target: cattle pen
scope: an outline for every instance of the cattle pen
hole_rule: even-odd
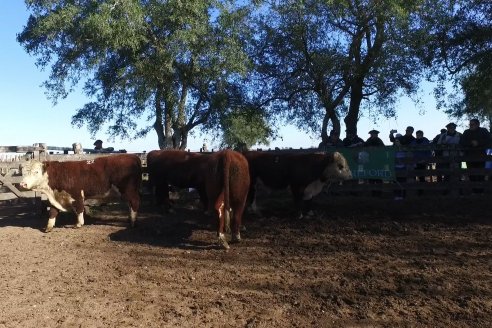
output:
[[[382,161],[383,169],[372,172],[366,161],[375,154],[366,149],[346,155],[355,163],[353,180],[329,184],[313,201],[313,215],[300,219],[292,209],[292,201],[288,191],[269,193],[263,190],[259,203],[262,214],[247,213],[242,241],[226,252],[212,241],[217,232],[210,227],[214,219],[204,214],[196,198],[186,191],[179,191],[173,212],[163,213],[147,202],[141,209],[137,225],[130,229],[125,218],[128,209],[126,204],[114,203],[95,207],[82,228],[75,228],[73,213],[60,213],[56,229],[49,233],[42,233],[45,222],[30,206],[30,202],[42,204],[40,195],[17,190],[18,195],[7,186],[17,187],[22,176],[22,165],[30,158],[56,160],[90,159],[114,154],[62,154],[50,154],[51,148],[37,145],[32,147],[2,147],[0,185],[7,199],[0,202],[0,328],[29,327],[245,327],[250,328],[279,327],[489,327],[492,320],[492,229],[489,168],[469,170],[464,163],[468,160],[491,161],[489,156],[469,157],[457,149],[449,149],[448,156],[432,156],[423,169],[413,167],[420,162],[409,150],[400,149],[397,159],[395,149],[381,149],[396,157],[388,163]],[[405,201],[394,200],[394,192],[406,190]],[[362,174],[383,173],[380,178],[370,180]],[[288,152],[313,152],[318,150],[280,150]],[[476,182],[471,176],[481,176]]]
[[[464,196],[474,194],[477,190],[481,193],[488,194],[492,193],[492,154],[484,149],[482,154],[466,155],[466,149],[453,146],[435,146],[396,148],[390,145],[382,149],[394,151],[394,158],[389,159],[383,166],[391,166],[393,172],[389,178],[376,176],[369,178],[355,174],[355,179],[341,183],[333,183],[326,186],[324,191],[334,196],[341,195],[391,198],[397,195],[403,195],[407,198],[418,197],[430,197],[444,195]],[[41,194],[34,191],[27,191],[19,190],[18,185],[22,178],[22,164],[31,159],[64,161],[83,160],[89,160],[102,156],[109,156],[120,152],[102,153],[96,153],[91,149],[83,149],[83,153],[75,154],[72,147],[51,147],[41,143],[30,146],[0,146],[0,201],[14,200],[20,198],[42,198]],[[142,177],[144,189],[148,178],[146,171],[146,153],[137,153],[142,162]],[[317,152],[319,149],[284,149],[282,150],[264,150],[270,152]],[[476,168],[467,168],[466,162],[482,162],[484,167]],[[359,165],[355,162],[353,172],[357,173]],[[423,158],[414,154],[423,153],[429,154]],[[362,152],[367,153],[368,148],[359,148]],[[332,149],[343,153],[344,149]],[[356,151],[356,157],[361,155]]]

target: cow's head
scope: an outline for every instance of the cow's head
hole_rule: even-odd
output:
[[[324,181],[338,181],[343,180],[352,179],[352,174],[349,168],[348,162],[342,154],[338,152],[334,152],[333,154],[329,154],[326,156],[332,156],[333,160],[328,162],[328,164],[325,168],[323,172],[321,180]]]
[[[33,160],[22,166],[22,181],[20,182],[20,186],[27,189],[33,189],[47,185],[48,181],[47,173],[45,173],[43,167],[43,163],[35,160]]]

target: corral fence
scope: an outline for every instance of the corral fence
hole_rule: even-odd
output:
[[[476,194],[492,194],[492,150],[485,149],[471,152],[467,149],[455,146],[442,146],[430,145],[419,147],[398,147],[390,146],[382,147],[328,149],[328,151],[338,150],[347,157],[354,176],[353,180],[330,184],[325,188],[325,192],[334,195],[365,196],[378,197],[424,197],[446,195],[454,196]],[[72,147],[49,147],[41,143],[30,146],[0,146],[0,201],[27,198],[37,199],[43,197],[40,193],[33,191],[25,191],[19,190],[18,186],[22,178],[22,165],[30,159],[66,161],[71,160],[88,160],[103,156],[110,156],[115,153],[96,153],[91,149],[84,149],[82,154],[75,154]],[[318,149],[285,149],[281,150],[266,150],[274,153],[287,152],[319,152]],[[142,159],[144,187],[148,177],[146,170],[146,153],[136,153]],[[372,158],[378,158],[375,164],[376,168],[366,169],[370,166]]]
[[[127,151],[109,152],[96,152],[92,149],[86,149],[74,150],[74,147],[51,147],[43,143],[39,143],[32,146],[0,146],[0,202],[3,201],[15,200],[21,198],[31,198],[34,204],[38,198],[44,200],[44,196],[41,192],[20,190],[19,185],[22,179],[22,166],[28,161],[34,159],[42,161],[50,160],[63,161],[92,160],[98,157],[109,156]],[[141,158],[143,170],[142,177],[144,181],[148,181],[148,175],[146,172],[146,153],[135,153]]]

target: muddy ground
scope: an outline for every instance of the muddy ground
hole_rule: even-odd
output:
[[[138,228],[127,229],[125,207],[120,205],[104,206],[94,210],[85,227],[74,229],[75,217],[68,213],[60,217],[53,232],[46,234],[40,230],[46,223],[46,217],[40,218],[31,205],[0,203],[0,327],[329,327],[490,327],[492,320],[492,207],[491,195],[449,199],[441,198],[396,201],[389,199],[375,199],[320,196],[315,203],[315,217],[298,220],[292,211],[292,204],[287,195],[279,194],[263,201],[264,210],[261,216],[246,215],[242,243],[232,245],[228,253],[217,246],[211,220],[190,200],[178,201],[176,212],[162,217],[147,203],[143,206]]]

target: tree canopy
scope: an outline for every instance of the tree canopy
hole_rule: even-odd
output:
[[[426,21],[432,32],[429,44],[433,47],[428,50],[427,60],[432,73],[440,83],[436,93],[441,105],[449,115],[459,118],[466,117],[477,117],[486,119],[492,123],[492,18],[492,2],[485,0],[458,0],[454,1],[440,1],[436,11],[429,12]],[[451,91],[444,88],[449,80],[453,81]]]
[[[82,1],[59,1],[27,0],[27,4],[32,13],[24,30],[18,36],[18,40],[25,48],[27,52],[38,57],[37,64],[43,68],[51,66],[51,74],[45,85],[54,101],[65,96],[82,80],[85,84],[84,91],[94,100],[78,110],[73,117],[73,123],[79,126],[86,124],[92,135],[109,122],[108,134],[113,137],[134,138],[144,135],[153,128],[157,134],[159,147],[186,148],[189,130],[212,119],[218,111],[225,111],[240,100],[232,98],[238,94],[235,85],[243,78],[249,69],[242,39],[248,32],[244,23],[248,11],[228,1],[199,0],[141,1],[134,0]],[[140,118],[149,119],[153,124],[140,128],[135,121]]]
[[[486,0],[310,0],[275,1],[195,0],[103,0],[67,1],[25,0],[31,14],[18,40],[43,69],[50,68],[50,76],[44,85],[54,102],[65,97],[81,83],[91,101],[75,111],[71,121],[77,126],[86,125],[92,135],[106,127],[110,137],[137,138],[155,130],[159,148],[186,148],[188,135],[196,128],[222,138],[223,144],[233,147],[240,144],[248,146],[274,138],[277,126],[288,122],[307,132],[326,140],[328,127],[340,132],[342,119],[348,132],[356,132],[359,118],[370,109],[386,117],[395,116],[394,104],[401,94],[416,96],[421,78],[437,78],[443,86],[451,76],[463,97],[446,103],[449,114],[490,116],[491,68],[490,46],[492,5]],[[444,95],[442,86],[435,94],[442,100]]]
[[[394,104],[400,91],[412,95],[416,92],[422,71],[418,53],[420,45],[414,23],[421,1],[370,1],[336,0],[330,1],[287,1],[272,5],[266,14],[259,16],[257,23],[260,33],[255,49],[259,51],[255,56],[260,76],[259,81],[264,98],[272,102],[275,113],[287,113],[286,118],[303,130],[314,129],[320,131],[323,139],[327,138],[327,127],[330,121],[333,129],[340,132],[340,117],[344,117],[346,128],[351,132],[356,132],[362,104],[366,108],[372,105],[378,109],[382,115],[394,116]]]

